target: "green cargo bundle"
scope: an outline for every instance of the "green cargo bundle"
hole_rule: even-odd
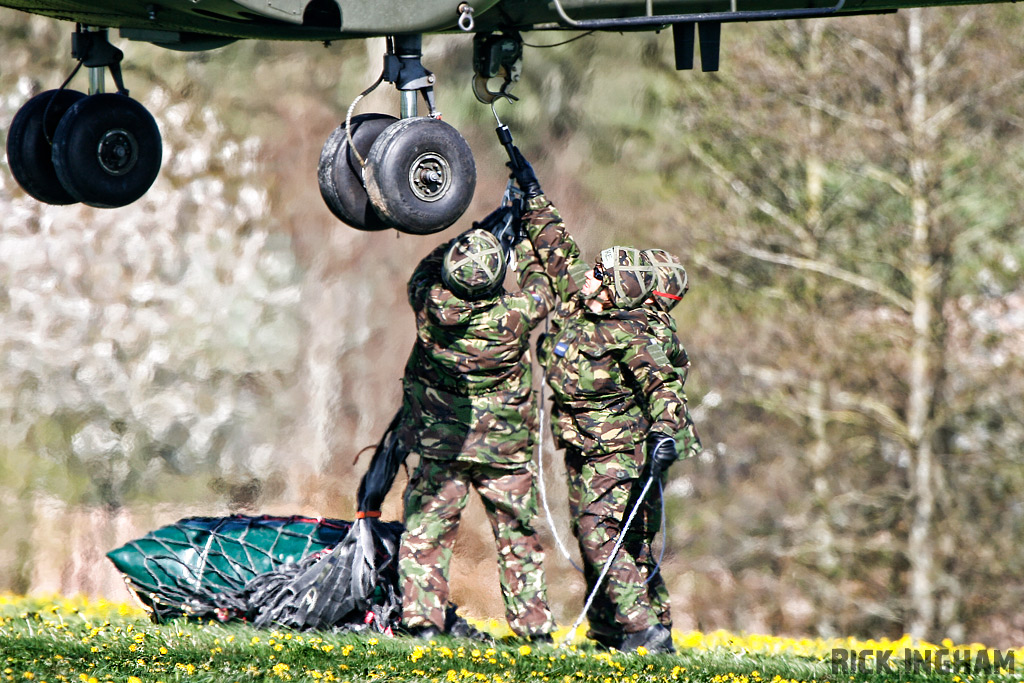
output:
[[[347,630],[374,627],[384,632],[398,620],[401,600],[397,593],[396,551],[403,528],[399,523],[365,519],[354,522],[296,516],[289,517],[236,515],[229,517],[190,517],[155,530],[106,554],[156,621],[179,617],[226,621],[242,619],[260,626],[278,625],[301,629],[324,628]],[[354,549],[373,560],[373,573],[356,575],[351,559]]]

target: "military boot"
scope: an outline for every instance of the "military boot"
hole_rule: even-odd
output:
[[[650,654],[663,654],[674,653],[675,649],[672,643],[672,634],[668,628],[659,623],[642,631],[631,633],[627,633],[617,649],[626,652],[632,652],[643,646]]]

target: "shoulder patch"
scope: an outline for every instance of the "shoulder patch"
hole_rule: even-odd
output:
[[[570,277],[577,289],[582,289],[586,282],[586,274],[590,269],[585,261],[578,259],[569,266],[568,271]]]
[[[648,345],[648,352],[653,360],[660,365],[667,366],[672,366],[662,346],[656,341],[652,340]]]

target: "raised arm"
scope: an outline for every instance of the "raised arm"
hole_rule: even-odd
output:
[[[549,280],[530,242],[524,239],[516,245],[517,277],[521,292],[519,297],[522,310],[531,329],[543,320],[549,313],[554,303],[554,294]]]
[[[523,218],[522,226],[553,289],[556,297],[562,301],[566,301],[581,289],[586,279],[587,266],[574,239],[568,232],[559,212],[543,193],[533,168],[517,148],[512,148],[518,162],[511,166],[517,183],[526,195],[527,205]]]

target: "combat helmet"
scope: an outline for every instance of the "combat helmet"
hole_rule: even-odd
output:
[[[463,300],[476,300],[493,296],[502,284],[505,276],[506,264],[501,244],[494,235],[484,229],[472,228],[456,238],[444,256],[442,267],[442,280],[447,288]]]
[[[628,309],[636,307],[648,297],[655,285],[654,267],[646,253],[632,247],[614,246],[602,251],[595,269],[600,271],[600,278],[611,293],[611,301],[613,308]]]
[[[677,257],[662,249],[649,249],[644,252],[652,263],[655,269],[655,286],[651,293],[655,306],[666,312],[671,311],[685,295],[688,290],[688,280],[686,271]]]

